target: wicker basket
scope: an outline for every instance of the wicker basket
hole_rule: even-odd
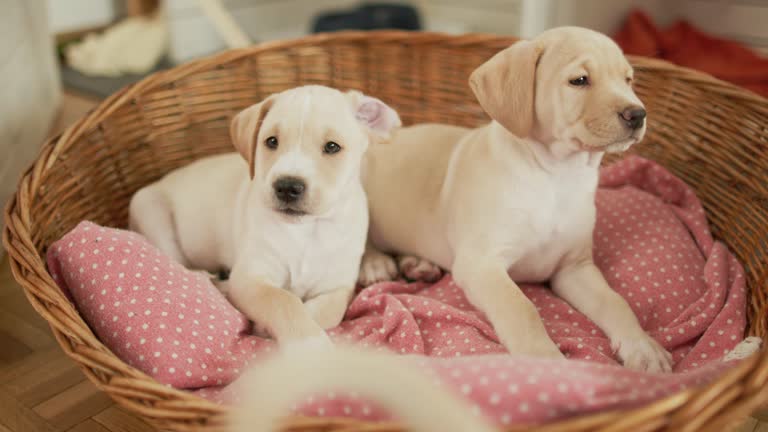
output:
[[[136,190],[172,169],[203,156],[231,150],[228,134],[229,119],[239,110],[272,93],[301,84],[318,83],[342,89],[355,88],[384,99],[399,112],[405,124],[430,121],[472,126],[487,120],[467,86],[468,75],[477,65],[515,40],[487,35],[452,36],[424,33],[388,32],[350,32],[315,36],[292,41],[265,44],[225,53],[155,74],[115,94],[67,130],[45,144],[36,162],[28,169],[6,211],[6,227],[3,237],[13,272],[35,309],[50,323],[57,340],[93,382],[123,406],[159,428],[172,431],[223,430],[226,409],[185,392],[168,388],[119,360],[94,335],[60,291],[46,269],[43,258],[47,247],[85,218],[109,226],[126,227],[128,200]],[[651,114],[647,139],[633,150],[661,163],[695,188],[704,204],[715,236],[727,243],[746,267],[751,301],[749,305],[749,334],[768,336],[768,234],[768,100],[700,73],[655,60],[631,58],[636,70],[636,89]],[[604,430],[608,431],[701,430],[719,431],[768,401],[768,352],[762,351],[704,388],[685,391],[641,408],[590,415],[525,430],[558,431]],[[295,417],[286,420],[286,431],[401,431],[399,424],[365,423],[357,420]]]

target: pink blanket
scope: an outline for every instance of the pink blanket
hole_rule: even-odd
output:
[[[595,234],[595,258],[610,284],[629,301],[644,328],[674,355],[675,373],[654,375],[630,371],[619,366],[602,331],[542,285],[525,285],[524,291],[539,309],[549,333],[570,360],[544,360],[507,355],[485,318],[469,304],[460,288],[447,276],[435,284],[392,282],[367,287],[355,297],[342,324],[330,332],[334,339],[411,355],[410,359],[447,387],[470,400],[476,408],[502,424],[542,422],[583,413],[646,403],[679,390],[710,381],[728,366],[721,358],[742,340],[745,327],[745,283],[742,269],[723,244],[712,240],[702,207],[690,188],[659,166],[635,156],[601,170],[601,187],[597,196],[598,219]],[[237,398],[227,384],[235,379],[250,360],[273,349],[273,342],[250,335],[248,323],[203,276],[188,271],[164,256],[137,234],[83,222],[51,247],[48,254],[49,269],[99,338],[126,362],[175,387],[193,390],[203,397],[226,403]],[[388,415],[373,404],[341,391],[314,396],[296,405],[299,412],[310,415],[351,416],[369,419],[384,419]]]

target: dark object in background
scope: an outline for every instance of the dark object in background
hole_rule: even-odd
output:
[[[337,11],[321,14],[315,18],[312,28],[313,33],[347,30],[365,30],[386,29],[417,30],[421,29],[420,19],[418,13],[413,7],[403,5],[383,4],[368,4],[355,9],[344,11]]]
[[[155,72],[165,69],[173,67],[173,64],[167,58],[163,58],[153,69],[145,74],[128,74],[116,77],[94,76],[88,76],[66,65],[64,61],[60,61],[60,72],[63,85],[65,88],[82,94],[99,98],[105,98],[119,90],[123,87],[134,83]]]

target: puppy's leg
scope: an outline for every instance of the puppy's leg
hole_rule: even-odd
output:
[[[558,295],[597,324],[611,340],[611,344],[626,367],[650,372],[671,371],[671,355],[642,329],[634,313],[625,300],[608,285],[600,271],[590,259],[563,268],[552,279],[552,289]]]
[[[299,297],[288,291],[273,286],[265,282],[256,274],[240,266],[234,266],[230,276],[230,289],[228,297],[231,303],[236,307],[258,326],[267,330],[280,345],[318,345],[323,346],[332,344],[327,335],[311,316]]]
[[[414,256],[406,255],[408,256],[400,256],[397,261],[400,274],[404,275],[407,279],[428,282],[434,282],[440,279],[443,274],[442,269],[438,266],[425,259]]]
[[[376,249],[369,241],[366,244],[365,250],[361,262],[358,281],[362,286],[367,286],[377,282],[393,280],[398,274],[397,265],[393,257],[382,252]]]
[[[516,283],[509,277],[506,266],[502,259],[468,251],[457,256],[452,269],[455,280],[464,290],[471,303],[485,314],[493,326],[502,344],[513,354],[523,354],[554,358],[563,358],[563,355],[548,335],[538,312],[533,304],[522,292]]]
[[[322,329],[327,329],[335,327],[342,321],[348,306],[349,301],[354,291],[354,287],[345,289],[338,289],[325,293],[316,296],[306,300],[304,304],[309,313]]]
[[[173,219],[173,210],[165,195],[156,186],[149,186],[135,193],[130,202],[129,211],[130,215],[129,220],[130,229],[141,234],[162,252],[187,268],[189,263],[183,253],[177,240],[176,228]]]

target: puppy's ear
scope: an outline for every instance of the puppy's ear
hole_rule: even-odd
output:
[[[230,135],[233,145],[248,163],[249,167],[249,173],[251,180],[255,174],[255,154],[259,130],[263,121],[272,105],[274,101],[274,96],[270,96],[263,101],[257,104],[251,106],[238,113],[233,119],[230,126]]]
[[[529,41],[520,41],[498,53],[481,65],[470,75],[469,82],[470,86],[481,106],[491,118],[497,121],[513,134],[520,137],[525,137],[530,133],[535,121],[535,79],[537,63],[542,52],[541,47],[536,43]]]
[[[368,130],[370,135],[377,141],[384,141],[388,140],[392,131],[403,125],[397,112],[379,99],[365,95],[360,92],[352,90],[347,93],[357,120],[365,126]]]

